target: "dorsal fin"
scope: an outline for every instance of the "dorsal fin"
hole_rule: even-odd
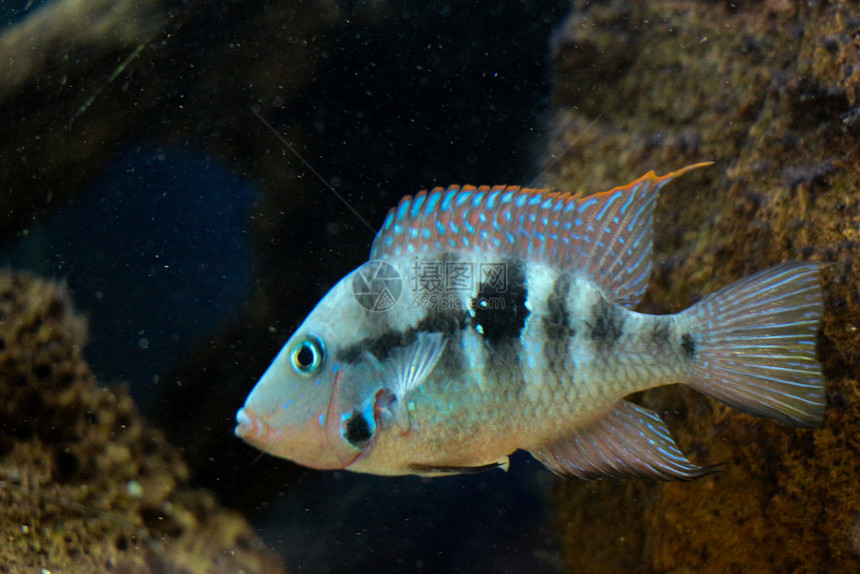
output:
[[[687,171],[711,164],[706,162],[688,166],[659,177],[652,171],[626,185],[585,197],[539,189],[528,189],[515,186],[452,186],[446,189],[440,187],[404,198],[388,215],[372,246],[370,260],[412,253],[419,257],[422,252],[481,252],[538,261],[558,267],[570,273],[579,272],[595,281],[613,301],[626,306],[635,306],[646,287],[650,271],[653,211],[657,193],[664,184]]]

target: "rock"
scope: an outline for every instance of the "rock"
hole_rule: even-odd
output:
[[[86,340],[86,321],[73,312],[71,301],[63,286],[29,275],[4,271],[0,273],[0,493],[0,533],[4,542],[0,549],[0,563],[5,571],[186,573],[285,572],[279,558],[267,551],[240,514],[221,508],[209,492],[188,488],[189,472],[179,452],[140,418],[125,388],[99,388],[81,352]]]
[[[555,42],[559,68],[566,68],[576,45],[600,45],[600,50],[586,49],[576,65],[597,69],[609,65],[611,89],[597,88],[599,99],[588,99],[587,87],[566,85],[573,76],[568,69],[559,76],[554,98],[561,109],[548,184],[568,191],[608,189],[653,169],[661,174],[696,161],[714,160],[716,165],[681,178],[663,191],[656,215],[655,262],[651,285],[639,310],[656,313],[678,312],[703,296],[747,274],[785,260],[800,259],[834,262],[821,273],[827,305],[818,347],[827,380],[828,411],[822,428],[803,431],[743,414],[686,389],[660,389],[644,394],[641,402],[664,415],[683,449],[698,464],[724,463],[723,472],[688,483],[562,481],[556,495],[567,571],[648,573],[691,572],[857,572],[860,568],[860,393],[858,238],[860,164],[857,119],[860,10],[850,3],[768,1],[751,3],[658,1],[634,3],[590,2],[578,4]],[[607,30],[589,25],[593,12],[601,25],[620,26],[624,42],[606,42]]]

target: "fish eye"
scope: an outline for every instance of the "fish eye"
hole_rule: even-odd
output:
[[[308,337],[295,346],[290,356],[292,366],[297,373],[304,375],[309,375],[316,371],[322,363],[324,358],[324,350],[321,341],[313,337]]]

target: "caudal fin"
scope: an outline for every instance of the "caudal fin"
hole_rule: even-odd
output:
[[[697,370],[690,385],[704,393],[746,413],[775,419],[791,425],[810,427],[818,425],[822,421],[826,405],[821,365],[816,359],[815,344],[823,308],[823,297],[819,279],[820,265],[815,263],[792,262],[782,264],[747,277],[709,296],[681,314],[679,320],[688,323],[693,334],[692,340],[685,341],[685,351],[693,355]]]

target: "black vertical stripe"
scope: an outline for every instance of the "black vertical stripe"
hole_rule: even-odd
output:
[[[553,282],[552,289],[546,300],[546,312],[542,318],[541,325],[544,331],[543,354],[549,371],[553,373],[565,373],[565,377],[572,379],[574,375],[573,370],[574,361],[569,355],[569,342],[576,334],[568,301],[572,283],[570,276],[565,274],[559,274]]]
[[[655,317],[651,328],[650,337],[652,343],[656,349],[665,349],[669,347],[669,342],[671,331],[670,321],[668,318],[660,317]]]
[[[601,295],[591,309],[591,320],[589,323],[591,330],[590,335],[592,340],[600,347],[612,348],[616,344],[623,333],[623,329],[624,317],[619,307],[611,302]]]
[[[571,286],[571,281],[569,275],[559,274],[553,282],[553,287],[547,301],[547,312],[542,319],[543,327],[548,339],[565,338],[572,338],[575,334],[568,305],[568,297]]]
[[[519,337],[529,315],[529,311],[526,305],[527,293],[526,280],[523,264],[508,259],[505,263],[506,276],[502,287],[497,283],[492,285],[479,283],[477,291],[476,300],[473,304],[475,326],[489,344],[496,345],[508,339]]]

